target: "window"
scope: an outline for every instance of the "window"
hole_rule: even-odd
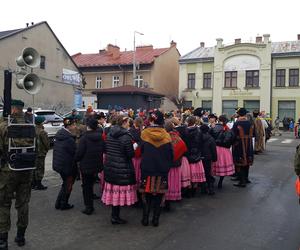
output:
[[[119,82],[120,82],[119,76],[113,76],[112,87],[118,87],[119,86]]]
[[[212,74],[210,73],[204,73],[203,76],[203,88],[206,89],[211,89],[212,87],[211,82],[211,78]]]
[[[195,89],[195,73],[188,73],[188,87],[187,85],[188,89]]]
[[[183,108],[191,108],[192,106],[192,101],[184,101],[183,104]]]
[[[299,86],[299,69],[290,69],[289,72],[289,86]]]
[[[250,71],[246,71],[246,87],[251,88],[259,87],[259,71],[257,70],[252,70]]]
[[[278,115],[281,120],[285,117],[288,118],[293,118],[295,120],[296,102],[294,101],[278,101]]]
[[[225,72],[225,86],[223,87],[228,88],[236,88],[237,86],[237,71],[229,71]]]
[[[227,100],[222,102],[222,113],[227,115],[229,119],[233,114],[235,114],[237,106],[238,106],[238,101],[236,100]]]
[[[255,110],[260,110],[260,101],[258,100],[245,100],[244,103],[244,107],[247,111],[252,112]]]
[[[285,76],[286,70],[284,69],[277,69],[276,72],[276,87],[284,87],[285,85]]]
[[[102,78],[99,76],[96,77],[95,87],[96,89],[100,89],[102,86]]]
[[[135,86],[140,88],[143,87],[143,76],[141,75],[137,75],[135,81]]]
[[[203,100],[202,102],[202,106],[203,110],[207,111],[211,113],[212,111],[212,101],[210,100]]]
[[[40,56],[40,69],[45,69],[45,63],[46,57],[44,56]]]

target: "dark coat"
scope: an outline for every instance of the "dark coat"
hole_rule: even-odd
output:
[[[190,164],[191,163],[195,163],[199,162],[202,158],[201,154],[202,148],[202,139],[203,141],[202,134],[199,128],[195,126],[194,127],[190,127],[186,128],[185,132],[185,136],[183,138],[187,146],[188,150],[186,154],[185,154]]]
[[[133,141],[137,143],[139,146],[141,143],[141,132],[140,130],[133,127],[129,129],[129,133],[131,134]]]
[[[223,129],[223,131],[219,133],[218,138],[217,137],[216,142],[217,146],[228,148],[230,148],[233,144],[235,140],[235,136],[233,131],[231,130],[224,131]]]
[[[214,138],[208,133],[204,133],[203,136],[202,153],[202,158],[203,156],[205,161],[210,161],[215,162],[217,161],[217,157],[216,144]]]
[[[111,127],[106,141],[106,159],[104,165],[104,173],[105,181],[111,184],[124,186],[125,185],[132,185],[136,183],[135,177],[135,173],[132,161],[132,159],[134,156],[134,150],[132,142],[132,138],[128,131],[128,130],[116,125]]]
[[[210,128],[209,132],[214,139],[217,140],[217,139],[219,135],[223,130],[223,125],[219,123],[215,124],[215,127],[211,128]]]
[[[102,138],[102,130],[100,129],[95,130],[97,131],[88,131],[84,133],[79,142],[78,148],[76,154],[76,162],[80,162],[80,169],[82,173],[86,174],[90,174],[97,173],[103,170],[103,154],[105,146],[105,144]]]
[[[169,171],[173,164],[173,152],[170,135],[166,132],[164,128],[158,127],[153,127],[151,126],[142,131],[141,137],[143,141],[141,148],[142,157],[141,162],[141,172],[142,178],[146,178],[148,176],[159,176],[167,178]]]
[[[75,159],[76,147],[75,138],[69,131],[64,128],[62,128],[56,133],[54,141],[53,154],[53,160],[52,164],[53,170],[57,172],[68,176],[72,176],[76,174],[77,169],[75,163]]]

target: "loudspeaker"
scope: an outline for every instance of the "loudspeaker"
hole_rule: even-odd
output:
[[[29,47],[25,48],[24,48],[21,55],[16,59],[16,62],[19,67],[27,66],[33,68],[38,67],[40,64],[40,56],[38,52],[33,48]]]
[[[36,74],[32,73],[27,73],[22,79],[18,79],[16,84],[19,89],[23,89],[29,94],[34,95],[38,93],[42,87],[42,83],[40,79]]]

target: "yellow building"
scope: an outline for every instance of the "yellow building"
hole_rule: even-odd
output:
[[[217,45],[213,47],[205,47],[204,43],[201,43],[200,47],[181,57],[179,61],[180,66],[179,73],[179,96],[184,99],[184,105],[187,106],[201,107],[214,113],[232,115],[237,107],[244,107],[250,111],[257,109],[271,115],[272,119],[278,116],[282,119],[285,117],[290,117],[297,120],[300,116],[300,96],[299,79],[300,57],[300,35],[298,35],[298,40],[286,42],[270,42],[270,35],[266,34],[261,37],[256,37],[256,42],[242,42],[241,39],[235,39],[235,43],[230,45],[224,45],[222,39],[217,39]]]

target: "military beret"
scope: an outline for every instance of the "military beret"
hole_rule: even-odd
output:
[[[247,114],[247,110],[244,108],[240,108],[237,110],[237,114],[241,116],[245,116]]]
[[[20,100],[13,99],[12,101],[11,99],[11,106],[20,107],[24,107],[24,102]]]
[[[45,117],[43,116],[37,116],[35,119],[35,124],[39,124],[38,125],[43,123],[45,121]]]

